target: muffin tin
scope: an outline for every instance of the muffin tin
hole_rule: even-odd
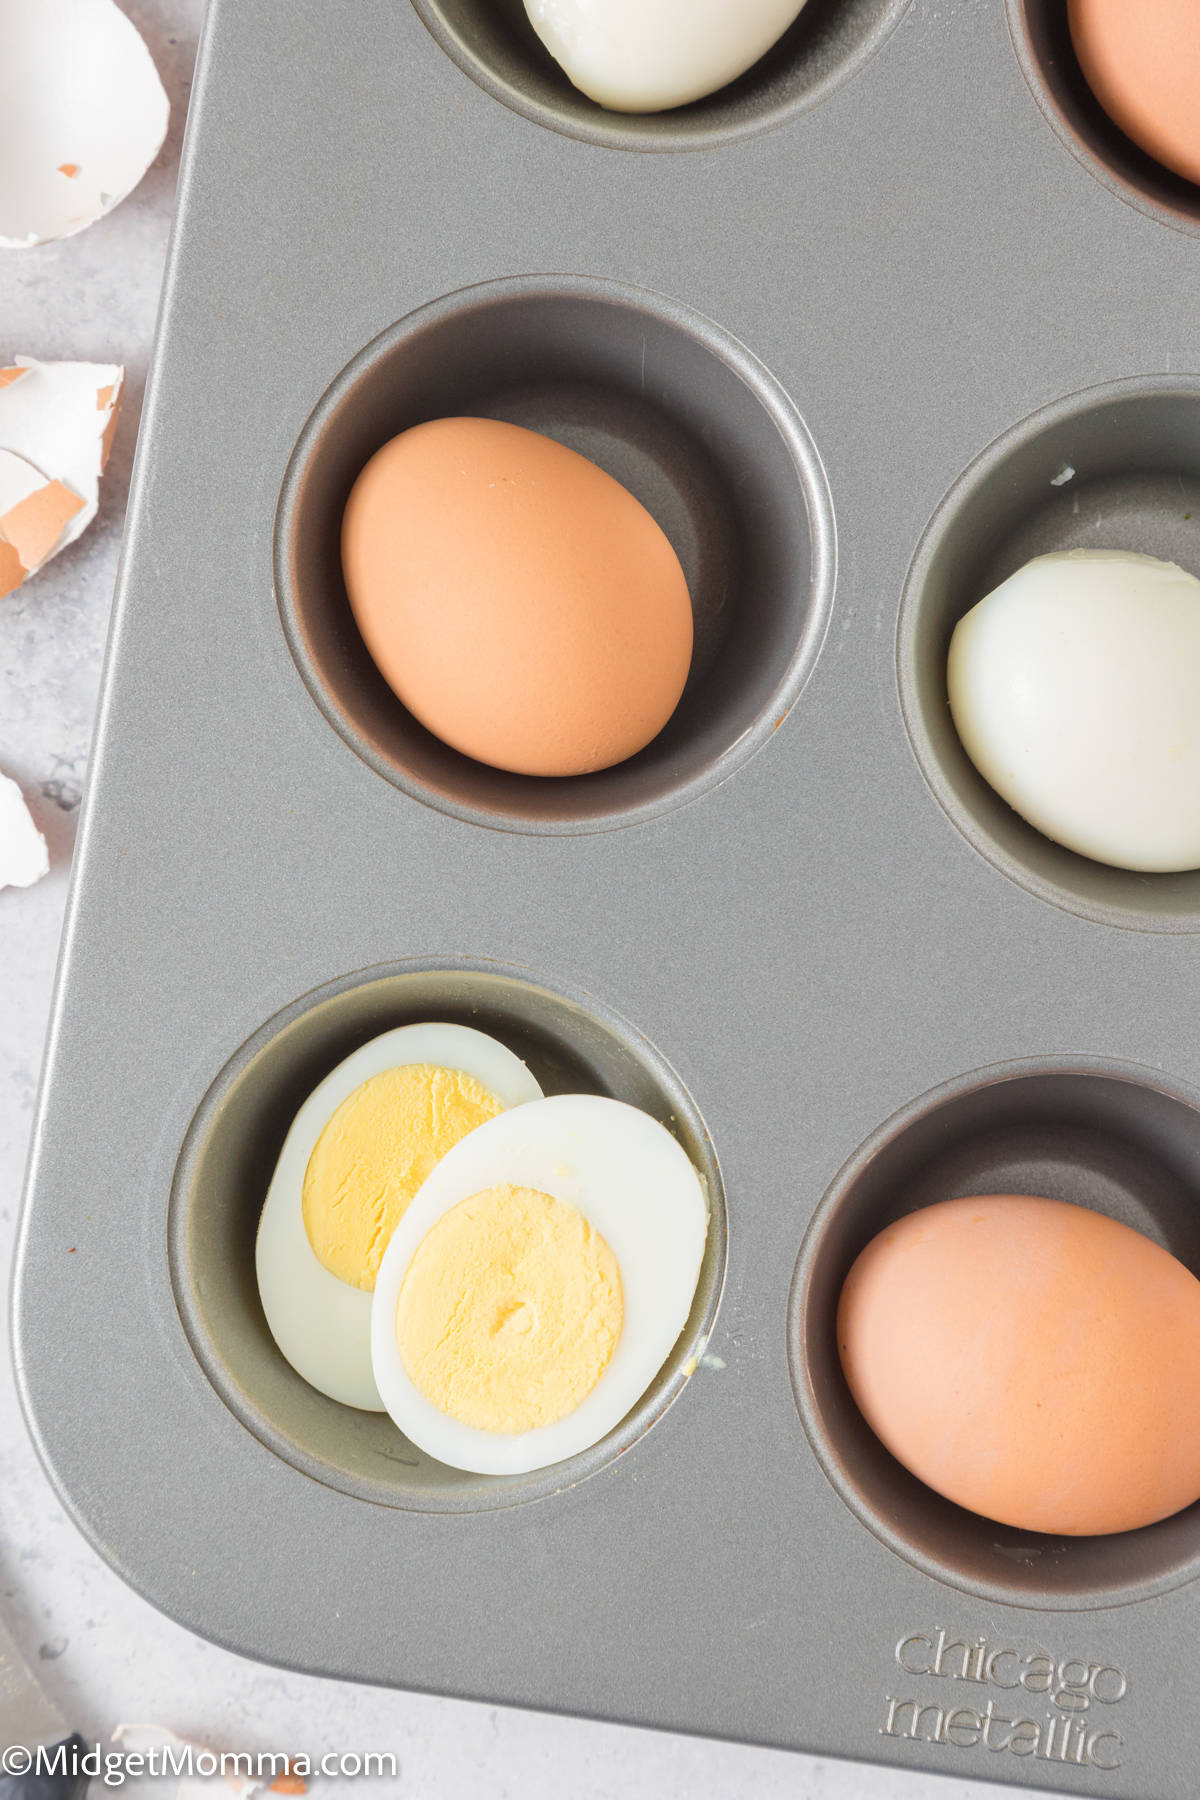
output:
[[[831,1309],[851,1258],[888,1217],[959,1190],[1047,1191],[1125,1217],[1200,1270],[1200,876],[1137,877],[1084,862],[1033,834],[979,782],[948,726],[943,659],[954,618],[1035,550],[1110,542],[1200,567],[1200,345],[1193,316],[1200,222],[1194,192],[1145,165],[1098,120],[1064,59],[1061,7],[1027,0],[814,0],[764,64],[711,102],[655,120],[607,116],[572,91],[538,52],[517,0],[214,1],[202,53],[22,1225],[14,1309],[18,1376],[32,1430],[57,1491],[106,1560],[165,1612],[244,1654],[311,1671],[1082,1793],[1183,1800],[1200,1744],[1186,1670],[1200,1612],[1200,1508],[1125,1538],[1066,1543],[990,1527],[931,1496],[888,1459],[851,1407],[832,1346]],[[714,1225],[692,1319],[658,1381],[619,1431],[575,1464],[507,1481],[457,1475],[305,1388],[274,1352],[255,1293],[250,1248],[269,1170],[296,1104],[342,1055],[387,1026],[432,1015],[479,1023],[527,1057],[547,1089],[615,1093],[663,1119],[707,1177]],[[342,500],[367,454],[414,419],[467,409],[548,430],[625,480],[673,537],[696,594],[699,657],[678,718],[639,759],[599,777],[551,784],[481,770],[434,741],[392,703],[349,628],[335,541]]]

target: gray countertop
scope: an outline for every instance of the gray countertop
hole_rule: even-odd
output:
[[[521,1794],[524,1800],[558,1797],[567,1781],[573,1800],[630,1793],[680,1800],[722,1795],[866,1797],[1001,1796],[1018,1790],[897,1773],[303,1678],[246,1662],[195,1638],[153,1610],[118,1580],[78,1535],[49,1490],[21,1424],[6,1355],[0,1385],[0,1607],[52,1696],[87,1737],[104,1739],[119,1720],[158,1720],[209,1743],[240,1750],[395,1753],[399,1780],[321,1780],[320,1794],[378,1791],[445,1797]],[[20,781],[51,849],[52,873],[34,889],[0,893],[0,1251],[7,1263],[16,1216],[109,607],[173,197],[179,147],[203,0],[125,0],[150,44],[171,96],[174,122],[164,152],[132,199],[81,237],[0,260],[0,355],[125,361],[129,372],[124,411],[94,528],[48,570],[0,604],[0,768]]]

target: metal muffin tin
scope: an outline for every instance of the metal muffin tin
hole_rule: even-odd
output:
[[[1200,1739],[1188,1670],[1200,1615],[1200,1509],[1126,1537],[1066,1543],[994,1528],[936,1499],[889,1460],[851,1407],[833,1352],[831,1313],[848,1261],[890,1216],[955,1191],[1046,1191],[1121,1215],[1200,1268],[1200,876],[1123,876],[1057,850],[1000,805],[964,759],[946,719],[943,660],[953,619],[1035,550],[1107,542],[1200,566],[1200,204],[1108,129],[1070,67],[1059,0],[813,0],[776,52],[724,95],[663,119],[616,119],[587,104],[538,53],[517,0],[214,0],[201,62],[20,1240],[15,1312],[17,1370],[32,1430],[57,1491],[108,1562],[165,1612],[249,1656],[323,1673],[1131,1800],[1190,1795]],[[307,1389],[274,1353],[255,1293],[250,1249],[267,1176],[293,1109],[326,1070],[365,1037],[419,1015],[477,1021],[527,1055],[547,1087],[618,1093],[670,1124],[708,1179],[714,1226],[693,1317],[658,1382],[612,1439],[546,1478],[460,1477]],[[676,541],[697,601],[699,657],[687,696],[664,738],[622,769],[574,783],[524,781],[477,768],[425,735],[382,688],[349,627],[335,545],[341,503],[365,456],[406,423],[454,411],[490,412],[558,435],[628,482]]]

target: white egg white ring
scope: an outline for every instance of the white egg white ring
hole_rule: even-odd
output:
[[[301,1106],[285,1139],[264,1203],[256,1244],[256,1268],[260,1297],[273,1338],[288,1362],[314,1388],[341,1403],[367,1411],[385,1411],[372,1371],[370,1342],[372,1294],[338,1280],[316,1257],[305,1230],[302,1208],[303,1182],[312,1153],[333,1112],[370,1077],[398,1067],[426,1064],[459,1070],[475,1078],[508,1108],[542,1099],[542,1089],[523,1062],[507,1047],[474,1028],[444,1023],[424,1023],[399,1027],[368,1042],[335,1067]]]
[[[480,1474],[519,1474],[547,1467],[581,1453],[613,1430],[640,1399],[677,1343],[692,1308],[707,1238],[709,1209],[703,1182],[680,1145],[656,1119],[624,1103],[596,1096],[555,1096],[490,1119],[454,1146],[426,1179],[393,1236],[377,1278],[371,1320],[372,1357],[378,1390],[393,1421],[414,1444],[447,1465]],[[413,1256],[431,1227],[453,1207],[480,1191],[503,1185],[530,1187],[575,1207],[606,1240],[620,1267],[624,1306],[622,1333],[611,1361],[593,1389],[573,1412],[553,1424],[513,1435],[484,1431],[453,1420],[420,1394],[405,1370],[396,1344],[395,1321],[400,1290]]]

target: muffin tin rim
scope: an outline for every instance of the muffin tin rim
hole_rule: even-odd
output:
[[[592,993],[500,959],[445,955],[395,959],[367,965],[318,984],[279,1008],[234,1048],[208,1082],[190,1117],[173,1163],[165,1217],[167,1282],[191,1364],[206,1389],[257,1445],[295,1472],[344,1497],[393,1512],[464,1518],[509,1511],[562,1495],[614,1465],[666,1416],[689,1384],[717,1324],[728,1274],[730,1232],[725,1177],[704,1116],[679,1072],[639,1027]],[[565,1462],[515,1477],[462,1477],[480,1484],[479,1498],[461,1497],[429,1503],[409,1495],[391,1497],[348,1474],[340,1480],[333,1465],[294,1441],[254,1400],[227,1365],[196,1298],[190,1270],[189,1227],[195,1182],[208,1138],[230,1094],[279,1035],[327,1002],[388,979],[442,975],[492,978],[541,991],[568,1008],[582,1008],[620,1040],[632,1040],[665,1086],[681,1095],[707,1148],[713,1180],[701,1167],[696,1170],[708,1204],[708,1232],[703,1261],[713,1258],[712,1290],[702,1318],[692,1330],[689,1322],[633,1407],[605,1437]],[[704,1283],[703,1264],[692,1308]]]
[[[992,869],[1032,896],[1090,924],[1138,932],[1150,936],[1179,936],[1200,933],[1200,909],[1178,914],[1150,911],[1141,914],[1119,906],[1086,900],[1059,883],[1029,871],[1019,859],[1009,856],[937,774],[938,763],[915,691],[914,648],[922,590],[946,524],[955,507],[997,476],[1010,452],[1046,430],[1109,400],[1118,403],[1127,398],[1186,395],[1200,403],[1200,374],[1159,371],[1101,382],[1057,396],[1008,426],[963,466],[937,501],[918,538],[902,588],[895,634],[895,673],[900,709],[909,746],[926,788],[963,839]],[[1026,829],[1053,843],[1026,820]]]
[[[1084,169],[1116,198],[1135,210],[1184,236],[1200,236],[1200,188],[1197,189],[1197,215],[1192,217],[1151,196],[1116,170],[1082,138],[1064,115],[1043,77],[1024,25],[1024,18],[1028,0],[1005,0],[1005,11],[1014,53],[1031,95],[1054,135]],[[1141,149],[1129,139],[1132,149]],[[1140,152],[1153,163],[1147,152]],[[1113,130],[1121,129],[1113,122]]]
[[[436,44],[456,68],[487,95],[527,121],[565,137],[614,152],[654,154],[713,151],[738,146],[779,129],[815,109],[860,72],[885,45],[914,5],[914,0],[887,0],[888,14],[844,64],[829,72],[805,95],[776,103],[765,115],[689,133],[685,130],[642,131],[622,122],[630,117],[670,121],[673,113],[686,112],[687,108],[670,108],[647,114],[631,114],[605,110],[592,102],[601,118],[613,121],[611,129],[600,124],[568,123],[552,106],[524,95],[514,84],[496,75],[471,49],[444,16],[439,0],[410,0],[415,13]],[[736,83],[728,83],[706,99],[718,96]],[[738,80],[753,72],[754,64]]]
[[[272,584],[276,611],[289,655],[308,695],[341,742],[394,790],[462,823],[526,836],[580,837],[643,825],[691,803],[718,788],[761,751],[798,703],[815,670],[828,635],[836,597],[839,554],[837,521],[828,474],[817,443],[791,393],[745,342],[701,309],[651,288],[603,276],[547,271],[492,277],[462,285],[421,303],[375,334],[329,379],[308,413],[288,456],[273,514],[271,530]],[[396,768],[367,742],[327,693],[319,662],[308,654],[299,622],[287,551],[302,501],[303,479],[327,423],[380,358],[413,334],[452,319],[472,298],[499,303],[556,298],[591,300],[621,308],[640,308],[700,343],[730,371],[755,400],[775,430],[793,468],[806,515],[811,565],[806,625],[759,716],[708,766],[688,776],[663,796],[588,816],[533,820],[487,812]]]
[[[871,1131],[837,1169],[805,1226],[789,1288],[786,1313],[786,1357],[793,1399],[808,1445],[829,1484],[845,1508],[883,1546],[907,1566],[969,1598],[1043,1614],[1101,1613],[1143,1604],[1196,1582],[1200,1575],[1200,1545],[1185,1567],[1142,1582],[1132,1592],[1118,1587],[1081,1594],[1038,1595],[1037,1591],[963,1578],[938,1559],[909,1544],[841,1473],[837,1451],[824,1429],[804,1353],[804,1328],[808,1297],[823,1231],[853,1182],[881,1153],[910,1127],[945,1103],[988,1087],[1039,1075],[1065,1074],[1127,1081],[1191,1108],[1200,1123],[1200,1088],[1157,1068],[1126,1059],[1062,1051],[986,1064],[954,1075],[906,1101]]]

